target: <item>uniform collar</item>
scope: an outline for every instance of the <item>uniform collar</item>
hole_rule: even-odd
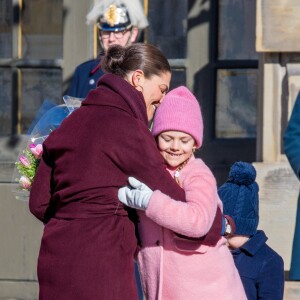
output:
[[[95,66],[97,67],[95,67],[90,71],[89,75],[91,76],[97,72],[100,68],[101,67],[100,63]]]
[[[101,56],[97,58],[93,61],[93,69],[89,72],[89,76],[91,76],[95,74],[96,72],[100,70],[101,66],[101,60],[102,56]]]

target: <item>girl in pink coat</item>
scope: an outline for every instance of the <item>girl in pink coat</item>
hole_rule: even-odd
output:
[[[157,141],[158,147],[167,165],[167,169],[176,182],[186,191],[186,202],[177,201],[157,190],[153,191],[143,183],[133,177],[129,178],[130,187],[124,187],[119,190],[119,198],[122,203],[137,209],[139,217],[138,229],[140,240],[140,246],[137,257],[142,285],[147,300],[167,299],[174,300],[212,300],[216,299],[231,300],[238,300],[247,299],[244,291],[243,286],[231,254],[226,245],[226,239],[221,236],[222,220],[222,205],[217,193],[216,181],[211,171],[201,159],[195,158],[193,152],[202,145],[203,133],[203,122],[200,108],[197,100],[191,92],[185,87],[179,87],[168,93],[156,111],[154,119],[152,132]]]

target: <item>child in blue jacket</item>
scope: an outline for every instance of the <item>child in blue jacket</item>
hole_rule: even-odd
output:
[[[255,181],[256,175],[256,170],[251,164],[243,162],[236,162],[231,168],[229,174],[229,180],[218,189],[219,196],[223,203],[224,214],[229,216],[234,220],[236,228],[233,235],[229,235],[227,239],[229,248],[230,248],[237,268],[241,277],[248,300],[263,299],[282,300],[284,289],[284,266],[282,257],[278,254],[266,244],[267,238],[263,230],[257,230],[259,218],[259,198],[258,194],[259,188]]]

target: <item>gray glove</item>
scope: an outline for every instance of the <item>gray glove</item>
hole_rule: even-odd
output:
[[[128,180],[131,187],[128,186],[120,188],[118,192],[118,197],[121,202],[126,205],[133,208],[142,210],[146,210],[148,204],[153,192],[149,187],[135,178],[133,177],[129,177]]]

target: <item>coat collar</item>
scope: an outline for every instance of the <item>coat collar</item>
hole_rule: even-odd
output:
[[[238,249],[231,251],[234,252],[237,250],[237,251],[246,252],[250,255],[253,256],[257,253],[266,242],[268,238],[262,230],[258,230],[255,235],[254,235],[242,246]]]
[[[120,109],[124,110],[132,114],[135,118],[139,119],[143,122],[148,126],[148,121],[147,116],[146,105],[144,99],[143,94],[140,92],[129,83],[121,77],[116,75],[110,74],[104,74],[99,80],[97,84],[97,88],[93,90],[89,93],[87,97],[82,103],[83,106],[87,105],[108,106],[116,107]]]

